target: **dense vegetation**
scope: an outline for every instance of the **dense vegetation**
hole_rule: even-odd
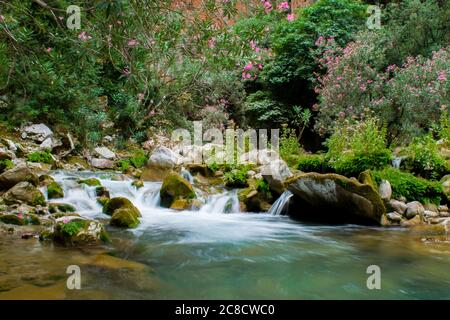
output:
[[[354,177],[366,169],[384,170],[399,153],[407,158],[401,168],[428,179],[439,179],[448,172],[448,159],[439,150],[448,148],[450,121],[448,114],[449,92],[449,45],[448,2],[432,0],[402,0],[382,5],[381,29],[369,30],[366,25],[368,2],[353,0],[319,0],[308,6],[292,11],[288,2],[277,1],[247,2],[247,10],[237,10],[236,1],[203,1],[200,7],[187,9],[182,2],[176,5],[166,0],[142,1],[133,0],[47,1],[13,1],[0,1],[0,120],[9,127],[18,126],[28,121],[49,123],[61,131],[74,133],[83,147],[97,145],[106,134],[117,134],[116,147],[124,147],[128,141],[142,143],[154,132],[169,133],[173,128],[184,127],[191,129],[191,120],[203,120],[204,127],[283,128],[280,153],[290,166],[305,171],[334,172]],[[65,7],[78,3],[82,8],[81,30],[67,29]],[[121,170],[143,167],[147,155],[139,151],[133,156],[120,162]],[[228,170],[227,179],[231,185],[243,183],[242,170]],[[44,152],[30,155],[30,161],[51,162],[49,155]],[[320,154],[310,155],[304,149],[322,150]]]

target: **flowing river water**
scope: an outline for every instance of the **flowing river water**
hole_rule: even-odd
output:
[[[54,172],[53,176],[64,188],[66,198],[55,201],[73,204],[82,216],[107,221],[108,216],[103,215],[101,206],[96,201],[94,188],[77,185],[77,178],[97,177],[113,196],[124,196],[131,200],[142,214],[140,227],[132,230],[123,230],[107,227],[112,239],[111,244],[92,247],[70,248],[42,242],[37,239],[19,240],[9,237],[0,237],[0,299],[34,298],[39,299],[450,299],[450,246],[446,235],[442,241],[428,241],[423,235],[399,228],[380,228],[350,225],[332,226],[308,224],[292,220],[283,215],[240,213],[237,193],[233,191],[220,193],[204,199],[205,204],[197,211],[175,211],[159,207],[159,191],[161,183],[146,182],[139,190],[132,186],[130,181],[112,181],[108,174]],[[66,268],[70,265],[79,265],[81,272],[81,290],[68,290]],[[378,265],[381,270],[381,290],[368,290],[366,283],[369,276],[366,272],[369,265]]]

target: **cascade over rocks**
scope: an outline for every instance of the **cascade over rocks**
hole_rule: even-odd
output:
[[[183,178],[178,174],[172,173],[165,179],[162,186],[160,191],[161,203],[162,206],[168,208],[172,205],[175,200],[184,199],[188,200],[196,198],[195,192],[191,184],[187,180]]]
[[[363,184],[354,179],[350,179],[340,175],[332,174],[307,173],[298,175],[286,181],[289,190],[294,194],[293,199],[293,205],[288,214],[295,218],[320,222],[341,223],[382,224],[382,218],[386,211],[383,201],[377,191],[371,186],[367,184]]]

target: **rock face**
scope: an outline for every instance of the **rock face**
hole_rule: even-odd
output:
[[[34,124],[24,128],[21,135],[23,139],[31,139],[38,142],[42,142],[48,138],[50,138],[53,136],[53,132],[44,124]]]
[[[168,176],[164,181],[160,191],[161,202],[161,206],[169,208],[175,200],[182,199],[193,199],[197,197],[194,190],[190,183],[179,175],[174,173]]]
[[[380,196],[383,200],[388,201],[391,199],[392,193],[392,188],[390,183],[386,180],[382,180],[379,186],[378,193],[379,191]]]
[[[44,196],[37,188],[28,182],[20,182],[3,195],[3,201],[8,205],[20,203],[24,203],[32,206],[41,205],[45,206],[46,204]]]
[[[288,165],[281,159],[277,159],[268,164],[261,168],[261,173],[264,178],[268,182],[271,189],[280,194],[284,191],[284,181],[287,179],[292,177],[293,175],[289,169]]]
[[[94,149],[95,154],[101,158],[111,160],[116,158],[116,156],[114,152],[105,147],[98,147]]]
[[[5,172],[0,175],[0,189],[5,190],[9,189],[20,182],[24,181],[29,182],[34,185],[37,186],[39,182],[39,179],[37,175],[31,171],[31,169],[25,164],[21,164]]]
[[[112,216],[110,224],[117,227],[126,228],[133,228],[139,225],[140,222],[138,218],[141,217],[139,210],[132,204],[130,200],[122,197],[115,197],[105,203],[103,210],[104,213]]]
[[[56,219],[56,223],[50,230],[46,230],[40,235],[41,240],[53,240],[61,243],[65,245],[76,245],[97,243],[103,241],[108,241],[109,238],[102,224],[94,220],[86,219],[75,215],[73,216],[66,216]]]
[[[287,181],[288,189],[294,194],[293,201],[293,206],[287,214],[300,219],[322,222],[341,223],[381,224],[383,216],[386,212],[383,202],[376,190],[371,186],[366,184],[362,184],[355,179],[351,179],[335,174],[328,174],[309,173],[305,174],[301,174]]]
[[[407,208],[407,205],[403,202],[397,200],[391,199],[389,202],[389,204],[392,208],[396,212],[402,215],[406,212]]]
[[[150,157],[148,163],[149,166],[164,169],[171,169],[183,163],[183,158],[171,150],[165,147],[161,146],[157,147]]]

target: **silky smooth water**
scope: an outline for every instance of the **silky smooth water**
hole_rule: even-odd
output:
[[[391,229],[355,226],[329,226],[305,224],[285,217],[262,214],[238,213],[236,192],[224,193],[203,199],[205,205],[198,211],[177,212],[159,207],[159,183],[147,183],[139,190],[131,186],[131,181],[112,181],[105,175],[99,176],[103,185],[109,189],[112,196],[126,196],[139,208],[143,216],[139,227],[132,230],[108,229],[113,241],[111,245],[83,248],[66,248],[51,244],[40,243],[37,239],[21,240],[0,236],[0,299],[19,298],[77,299],[82,298],[111,299],[357,299],[450,299],[450,248],[448,235],[441,237],[439,242],[430,242],[422,235],[398,228]],[[67,197],[60,201],[74,204],[80,214],[93,218],[106,218],[95,200],[93,188],[77,186],[75,174],[55,173],[54,177],[63,185]],[[72,264],[79,265],[82,273],[82,290],[68,290],[66,286],[66,267]],[[381,290],[369,290],[365,284],[369,275],[366,271],[369,265],[378,265],[381,269]],[[104,262],[105,257],[115,257],[111,263]],[[83,173],[84,177],[95,176],[91,173]]]

